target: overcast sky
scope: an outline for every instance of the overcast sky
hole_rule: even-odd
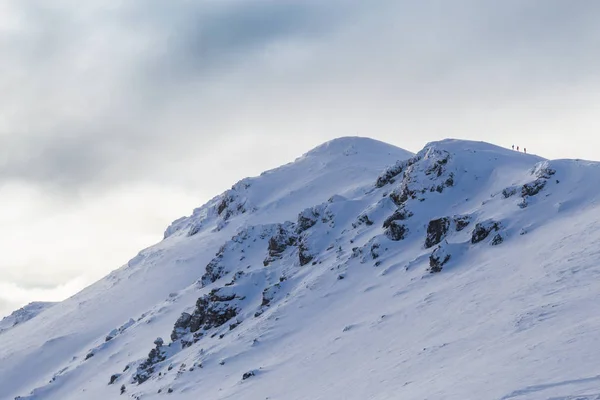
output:
[[[0,285],[0,316],[32,300],[61,300],[130,260],[141,249],[161,239],[165,226],[243,178],[287,162],[328,139],[350,135],[370,136],[416,152],[428,141],[454,137],[487,141],[506,146],[517,144],[548,158],[583,158],[600,160],[600,2],[593,0],[437,0],[345,0],[195,0],[0,0]]]

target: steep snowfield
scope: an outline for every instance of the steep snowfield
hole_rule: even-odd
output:
[[[165,239],[91,287],[0,335],[0,398],[55,399],[169,398],[186,399],[595,399],[600,397],[600,372],[595,364],[600,355],[600,289],[598,260],[600,163],[568,160],[549,161],[483,143],[452,140],[431,143],[415,156],[382,143],[360,138],[342,138],[319,147],[290,164],[242,182],[166,229]]]

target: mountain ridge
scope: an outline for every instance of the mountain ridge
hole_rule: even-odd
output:
[[[472,352],[468,339],[475,337],[487,346],[483,351],[492,360],[503,359],[480,333],[512,332],[503,341],[521,357],[523,349],[515,341],[520,332],[539,329],[547,319],[542,303],[537,314],[530,314],[515,296],[508,317],[518,314],[517,332],[479,312],[477,307],[497,313],[500,295],[482,298],[484,291],[498,292],[489,282],[501,287],[505,281],[523,287],[513,276],[531,274],[535,285],[540,263],[527,254],[519,256],[531,266],[531,271],[519,269],[502,249],[522,250],[533,243],[539,251],[578,235],[564,221],[578,221],[592,230],[597,203],[598,164],[566,160],[552,161],[479,142],[448,140],[429,143],[423,150],[383,169],[370,158],[356,168],[356,161],[337,169],[339,161],[360,153],[352,140],[340,140],[301,157],[297,161],[347,153],[327,168],[345,191],[343,196],[321,189],[315,197],[310,190],[330,183],[327,173],[307,181],[303,176],[321,171],[319,161],[294,171],[292,162],[285,171],[309,189],[308,195],[261,197],[270,186],[243,180],[204,207],[205,213],[179,220],[162,242],[145,251],[87,291],[101,297],[133,279],[145,297],[146,311],[136,316],[124,311],[111,331],[104,322],[93,329],[78,325],[87,334],[68,335],[72,350],[63,347],[61,334],[41,345],[52,353],[55,346],[69,357],[38,372],[39,377],[14,385],[11,394],[36,387],[27,398],[76,398],[84,388],[89,395],[106,396],[124,395],[149,399],[167,392],[179,399],[192,398],[200,391],[210,398],[318,398],[389,398],[401,393],[408,398],[464,398],[477,386],[478,368],[449,369],[454,379],[424,380],[440,362],[448,368],[461,358],[445,348]],[[528,383],[496,368],[499,382],[487,389],[491,398],[507,397]],[[90,298],[80,295],[62,319],[101,308]],[[61,309],[53,308],[17,328],[24,334],[32,323],[49,327]],[[146,295],[169,284],[179,288],[163,298]],[[363,376],[369,369],[388,385],[371,385]],[[403,365],[381,352],[386,349],[408,355]],[[17,350],[12,356],[0,353],[0,360],[20,362]],[[456,310],[456,321],[451,322],[442,307]],[[486,322],[469,328],[471,314]],[[565,265],[553,264],[549,274],[557,274]],[[567,309],[565,303],[555,301],[547,307]],[[184,273],[176,270],[181,265],[198,265]],[[593,231],[579,242],[593,241],[598,235]],[[124,292],[116,301],[137,301]],[[406,322],[420,328],[408,332],[402,328]],[[5,344],[20,347],[15,334]],[[393,332],[403,332],[406,342],[396,340]],[[503,262],[508,279],[497,276]],[[532,370],[522,367],[519,372],[530,378]],[[588,258],[584,258],[585,270],[593,274]],[[579,312],[584,323],[592,323],[587,314]],[[595,295],[574,301],[590,303]],[[399,380],[397,374],[411,375],[411,379]],[[264,217],[278,207],[289,208]],[[340,369],[344,365],[353,366],[353,371]],[[356,345],[369,351],[356,353]],[[168,279],[158,280],[168,270]],[[30,354],[39,361],[39,351]],[[314,337],[312,330],[324,333]]]

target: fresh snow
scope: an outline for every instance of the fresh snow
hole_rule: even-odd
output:
[[[416,155],[383,143],[363,138],[342,138],[324,144],[287,165],[237,183],[231,189],[168,227],[163,241],[141,252],[128,263],[83,291],[0,334],[0,399],[55,399],[170,398],[181,399],[593,399],[600,398],[599,356],[600,290],[597,243],[600,238],[599,196],[600,164],[577,160],[547,160],[479,142],[448,140],[431,143]]]
[[[15,311],[10,315],[3,318],[0,322],[0,334],[12,328],[17,325],[25,322],[35,317],[42,312],[56,303],[50,302],[32,302],[21,308]]]

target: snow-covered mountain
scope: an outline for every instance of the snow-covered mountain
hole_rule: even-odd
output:
[[[17,325],[25,322],[33,318],[51,306],[56,303],[50,302],[32,302],[21,308],[15,311],[11,314],[3,318],[0,322],[0,334],[12,328]]]
[[[484,143],[453,140],[430,143],[416,155],[383,143],[363,138],[342,138],[324,144],[287,165],[240,182],[167,228],[164,240],[147,249],[97,283],[0,335],[0,399],[55,399],[169,398],[191,399],[600,399],[599,355],[600,268],[598,264],[600,164],[576,160],[547,160]]]

